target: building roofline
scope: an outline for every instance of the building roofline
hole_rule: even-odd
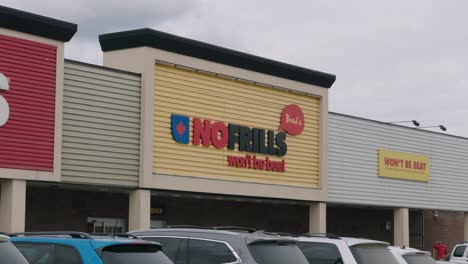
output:
[[[241,52],[210,44],[178,36],[147,28],[133,30],[99,35],[101,48],[103,52],[141,47],[150,47],[214,62],[265,74],[323,87],[324,88],[330,88],[336,80],[336,76],[331,74],[317,71],[273,60]]]
[[[467,140],[468,140],[468,137],[459,136],[451,134],[434,131],[429,130],[419,129],[398,124],[394,124],[386,122],[373,119],[355,116],[346,114],[329,111],[329,114],[342,116],[361,120],[367,121],[384,125],[392,126],[406,129],[414,131],[420,131],[422,132],[436,134],[442,136],[447,136],[460,139]]]
[[[77,30],[77,25],[73,23],[63,21],[52,18],[39,15],[15,9],[0,5],[0,27],[12,30],[30,34],[64,42],[68,42],[73,37]]]

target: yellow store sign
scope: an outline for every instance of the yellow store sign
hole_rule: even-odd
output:
[[[319,187],[320,97],[287,92],[273,88],[165,65],[157,64],[155,69],[153,170],[154,174],[191,177],[229,181],[313,188]]]
[[[419,155],[408,153],[385,150],[378,150],[379,162],[379,176],[386,177],[410,180],[418,181],[429,182],[430,176],[430,158],[427,156]]]

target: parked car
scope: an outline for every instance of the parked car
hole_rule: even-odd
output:
[[[11,234],[11,241],[31,264],[138,264],[173,264],[162,251],[160,244],[133,238],[127,238],[111,236],[90,236],[89,234],[78,232],[31,232],[27,233],[19,233]]]
[[[321,234],[306,234],[298,237],[299,241],[299,247],[308,260],[310,264],[399,264],[390,251],[388,250],[389,244],[385,242],[373,240],[357,238],[340,237],[335,235],[319,233]]]
[[[2,235],[0,235],[0,262],[2,263],[15,264],[28,264],[28,262],[27,261],[14,245],[10,242],[10,238],[6,236]]]
[[[234,264],[240,263],[245,264],[308,264],[308,262],[300,250],[297,245],[298,240],[291,237],[283,237],[278,235],[250,229],[231,227],[225,227],[209,229],[193,228],[182,228],[168,228],[134,231],[129,233],[146,240],[153,241],[161,243],[164,251],[171,260],[176,264],[221,264],[223,263]]]
[[[403,264],[430,264],[443,263],[447,263],[449,262],[441,261],[436,261],[431,257],[431,253],[426,251],[422,251],[414,248],[404,247],[389,247],[390,250],[398,261],[398,263]]]
[[[468,263],[468,241],[464,241],[456,245],[450,254],[449,261],[449,263]]]

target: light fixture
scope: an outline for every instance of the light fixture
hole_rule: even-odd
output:
[[[447,131],[447,128],[445,126],[441,125],[437,125],[435,126],[429,126],[423,127],[419,127],[416,129],[429,128],[433,128],[437,127],[443,131]]]
[[[437,210],[433,210],[435,211],[432,211],[432,216],[435,217],[439,217],[439,212]]]
[[[386,231],[390,231],[392,227],[392,222],[390,221],[386,221],[385,225],[385,229]]]
[[[420,125],[420,123],[416,120],[410,120],[408,121],[403,121],[387,122],[390,124],[406,123],[412,123],[414,126],[419,127]]]

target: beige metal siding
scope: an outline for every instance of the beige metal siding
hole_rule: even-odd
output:
[[[140,147],[140,103],[141,99],[140,90],[140,76],[134,74],[117,71],[106,68],[69,61],[65,62],[64,86],[63,131],[62,162],[62,180],[66,182],[130,186],[138,186]]]
[[[164,65],[157,64],[155,72],[154,154],[153,171],[157,174],[172,175],[240,182],[247,182],[309,188],[319,188],[319,154],[320,98],[282,91],[258,85]],[[251,153],[212,148],[189,144],[182,144],[175,142],[171,134],[171,114],[178,114],[227,123],[237,124],[265,129],[278,130],[282,108],[290,104],[297,104],[303,109],[305,118],[305,127],[302,134],[295,136],[287,135],[288,152],[285,157],[278,158],[270,155],[271,160],[277,161],[286,160],[286,172],[282,173],[257,170],[253,170],[227,166],[226,156],[230,155],[239,156]],[[267,155],[255,154],[260,159],[264,159]]]
[[[337,114],[329,114],[329,201],[336,203],[417,208],[466,211],[468,207],[468,193],[466,189],[466,176],[468,172],[468,139],[393,125]],[[430,156],[430,179],[429,183],[407,180],[378,177],[378,149],[382,149],[413,153]]]

